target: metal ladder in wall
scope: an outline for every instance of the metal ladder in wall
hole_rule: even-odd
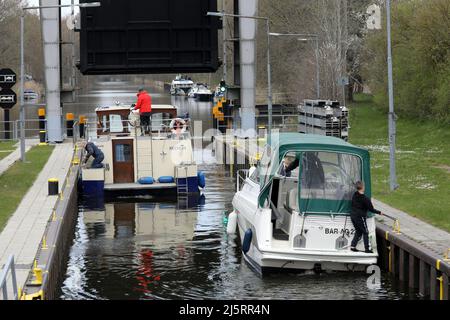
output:
[[[188,196],[189,192],[188,181],[187,166],[181,165],[177,165],[175,168],[175,172],[177,195],[177,212],[188,209]]]

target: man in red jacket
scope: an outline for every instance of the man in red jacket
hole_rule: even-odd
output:
[[[151,106],[152,100],[150,95],[142,88],[140,88],[137,95],[138,99],[136,104],[134,108],[135,110],[139,110],[140,114],[141,134],[144,135],[145,133],[150,131],[151,117]]]

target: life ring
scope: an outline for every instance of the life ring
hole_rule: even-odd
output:
[[[187,125],[185,120],[181,118],[174,118],[170,123],[169,127],[172,133],[175,134],[180,134],[185,133],[187,129]],[[177,122],[182,124],[180,125],[182,125],[181,129],[174,128]]]

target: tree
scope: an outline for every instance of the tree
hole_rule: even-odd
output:
[[[394,73],[394,88],[396,112],[404,116],[422,119],[434,119],[446,123],[450,123],[450,0],[444,0],[409,0],[396,2],[392,8],[393,69]],[[365,77],[375,94],[375,100],[380,108],[387,110],[387,99],[386,35],[385,30],[369,35],[366,42],[365,59]]]

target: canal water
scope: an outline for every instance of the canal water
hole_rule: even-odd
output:
[[[148,198],[118,198],[106,203],[98,203],[81,198],[79,202],[79,214],[72,246],[69,255],[67,269],[60,292],[60,299],[301,299],[418,299],[417,295],[403,290],[387,274],[382,274],[379,288],[369,289],[367,285],[368,275],[359,273],[299,274],[274,274],[261,278],[251,270],[242,258],[239,238],[227,235],[224,224],[225,213],[230,211],[235,185],[234,177],[221,165],[208,164],[213,156],[208,148],[196,151],[196,157],[201,163],[200,168],[207,176],[207,187],[202,195],[191,199],[186,203],[178,203],[174,201]],[[161,91],[156,90],[152,95],[163,103],[170,103],[180,106],[180,113],[189,112],[192,119],[205,121],[204,130],[211,126],[211,104],[197,103],[184,98],[176,99]],[[108,100],[120,96],[126,103],[134,101],[134,90],[108,92],[95,89],[82,98],[85,112],[93,112],[86,104],[86,100],[94,101],[91,108],[99,103],[112,103]]]

